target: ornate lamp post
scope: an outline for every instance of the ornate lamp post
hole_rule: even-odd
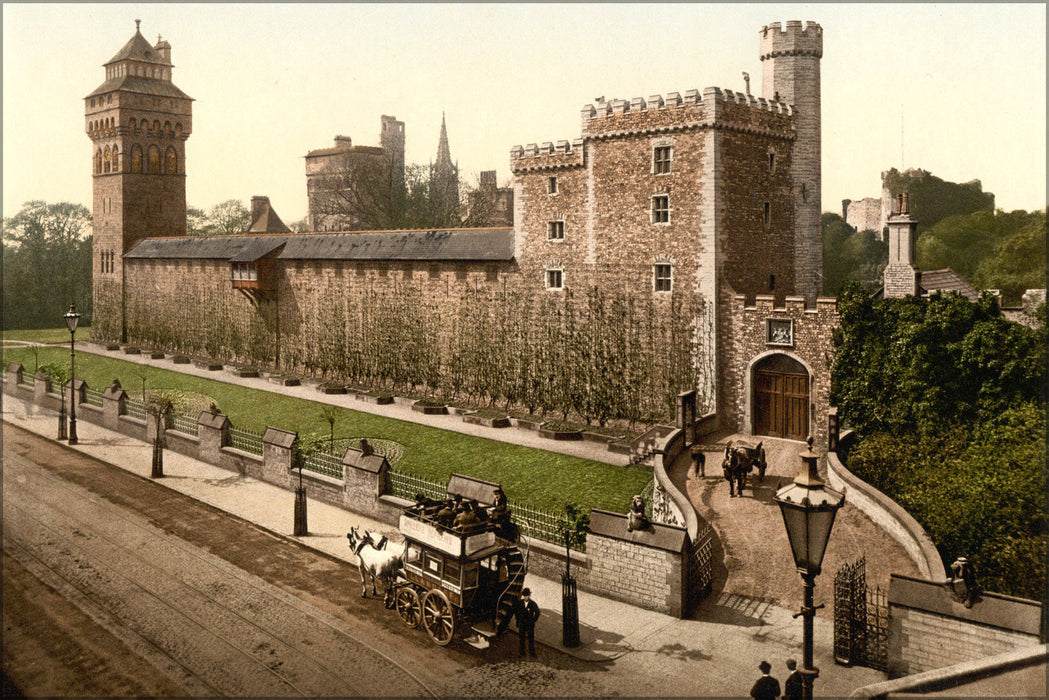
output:
[[[64,317],[68,328],[71,334],[71,363],[70,380],[71,384],[70,409],[68,444],[73,445],[77,444],[78,440],[76,424],[76,410],[77,398],[75,392],[75,334],[81,315],[75,311],[75,305],[71,303],[69,310]]]
[[[818,473],[818,455],[812,451],[813,438],[809,437],[807,449],[800,454],[802,465],[792,483],[780,489],[774,498],[781,510],[795,563],[804,583],[804,599],[802,610],[793,617],[803,616],[803,667],[800,671],[803,685],[803,698],[810,700],[813,696],[813,682],[819,670],[813,667],[813,621],[816,609],[823,606],[814,606],[813,595],[815,577],[820,573],[823,558],[837,511],[844,503],[844,494],[827,488]]]

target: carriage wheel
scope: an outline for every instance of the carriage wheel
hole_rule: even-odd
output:
[[[395,607],[399,616],[409,628],[415,628],[419,625],[422,615],[422,610],[419,596],[416,590],[409,586],[403,586],[397,590],[395,597]]]
[[[450,643],[454,635],[456,622],[454,609],[448,599],[442,591],[434,589],[427,592],[422,599],[422,623],[434,643],[444,646]]]

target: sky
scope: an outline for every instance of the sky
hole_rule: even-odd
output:
[[[580,110],[600,96],[627,99],[714,86],[744,91],[743,71],[751,74],[751,92],[761,95],[758,32],[764,24],[795,19],[817,21],[825,30],[822,69],[823,211],[841,212],[841,200],[880,196],[880,172],[891,167],[919,167],[956,183],[979,179],[1004,210],[1046,207],[1046,4],[545,4],[89,4],[3,4],[3,216],[11,216],[29,199],[91,203],[91,143],[84,131],[84,97],[104,81],[103,65],[134,35],[136,18],[151,44],[161,35],[172,44],[173,82],[193,98],[193,132],[187,143],[187,204],[205,208],[224,200],[266,195],[282,219],[290,223],[306,217],[305,153],[332,145],[335,134],[350,136],[357,145],[378,145],[381,114],[393,115],[406,123],[406,160],[425,164],[434,158],[443,113],[453,157],[470,183],[482,170],[497,170],[500,185],[510,182],[509,155],[512,146],[580,137]]]

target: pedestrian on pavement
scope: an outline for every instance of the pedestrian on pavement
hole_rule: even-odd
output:
[[[534,638],[535,623],[539,619],[540,611],[536,603],[530,599],[530,588],[523,588],[520,598],[514,610],[514,616],[518,630],[519,646],[519,656],[523,657],[525,653],[525,645],[527,641],[530,657],[536,657]]]
[[[790,658],[786,660],[786,665],[790,672],[784,683],[784,700],[800,700],[803,696],[803,685],[801,673],[796,668],[797,664],[795,659]]]
[[[777,700],[780,694],[780,685],[778,681],[769,675],[771,670],[771,664],[764,660],[758,665],[762,675],[755,683],[750,692],[751,697],[757,700]]]

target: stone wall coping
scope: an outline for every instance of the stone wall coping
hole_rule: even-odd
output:
[[[905,541],[896,536],[915,561],[923,575],[935,578],[945,579],[945,568],[939,553],[931,539],[924,529],[909,513],[893,500],[849,471],[842,462],[837,452],[828,452],[826,463],[829,483],[832,487],[845,493],[852,488],[867,498],[851,499],[851,503],[862,510],[877,523],[887,518],[895,521],[907,535],[910,541]],[[854,431],[848,430],[842,433],[839,439],[839,446],[847,444],[855,435]]]
[[[227,416],[221,413],[214,413],[205,409],[200,414],[197,420],[198,425],[203,425],[210,428],[217,429],[225,429],[230,427],[230,422]]]
[[[387,494],[379,496],[378,501],[387,505],[402,509],[405,509],[415,504],[411,500]]]
[[[344,479],[335,477],[304,469],[301,471],[303,480],[310,480],[330,485],[337,488],[342,489],[344,485]]]
[[[595,535],[608,537],[652,548],[680,554],[684,551],[688,531],[683,527],[666,525],[659,523],[650,523],[650,529],[627,532],[627,515],[593,508],[590,512],[590,532]]]
[[[127,394],[125,390],[124,391],[118,383],[114,383],[105,389],[103,393],[104,398],[120,400],[127,398]]]
[[[971,608],[966,608],[956,597],[946,584],[897,574],[891,574],[888,596],[889,606],[899,606],[1020,633],[1038,636],[1042,629],[1042,604],[1036,601],[989,592],[981,592],[977,601]]]
[[[1046,659],[1049,654],[1049,645],[1039,644],[971,661],[964,662],[854,689],[849,696],[856,698],[882,698],[892,696],[904,697],[904,694],[914,693],[915,695],[929,691],[940,691],[1008,671],[1046,663]]]
[[[17,362],[11,362],[7,367],[5,371],[6,374],[20,374],[24,373],[24,368],[22,364]]]
[[[262,464],[264,461],[263,457],[253,452],[251,452],[234,447],[230,445],[224,445],[219,449],[223,452],[227,452],[239,458],[245,458],[256,462]],[[121,416],[122,419],[125,416]]]
[[[526,549],[531,550],[537,554],[541,554],[551,559],[561,561],[565,561],[565,549],[563,545],[557,545],[553,543],[542,540],[521,535],[519,539],[525,545]],[[570,554],[573,567],[590,568],[590,564],[589,557],[584,553],[571,550]]]
[[[264,444],[271,444],[275,446],[287,449],[291,449],[297,437],[297,433],[284,430],[272,427],[268,427],[263,437]]]
[[[666,462],[673,462],[677,455],[684,447],[684,430],[676,430],[678,442],[674,443],[680,448],[672,455],[665,453],[657,459],[654,469],[654,476],[684,518],[685,522],[685,529],[691,541],[695,543],[699,532],[699,520],[694,508],[688,498],[678,490],[671,480],[666,470]]]
[[[359,470],[377,474],[389,470],[390,466],[385,457],[376,453],[368,455],[364,455],[362,451],[352,447],[347,449],[342,462],[344,466]]]

